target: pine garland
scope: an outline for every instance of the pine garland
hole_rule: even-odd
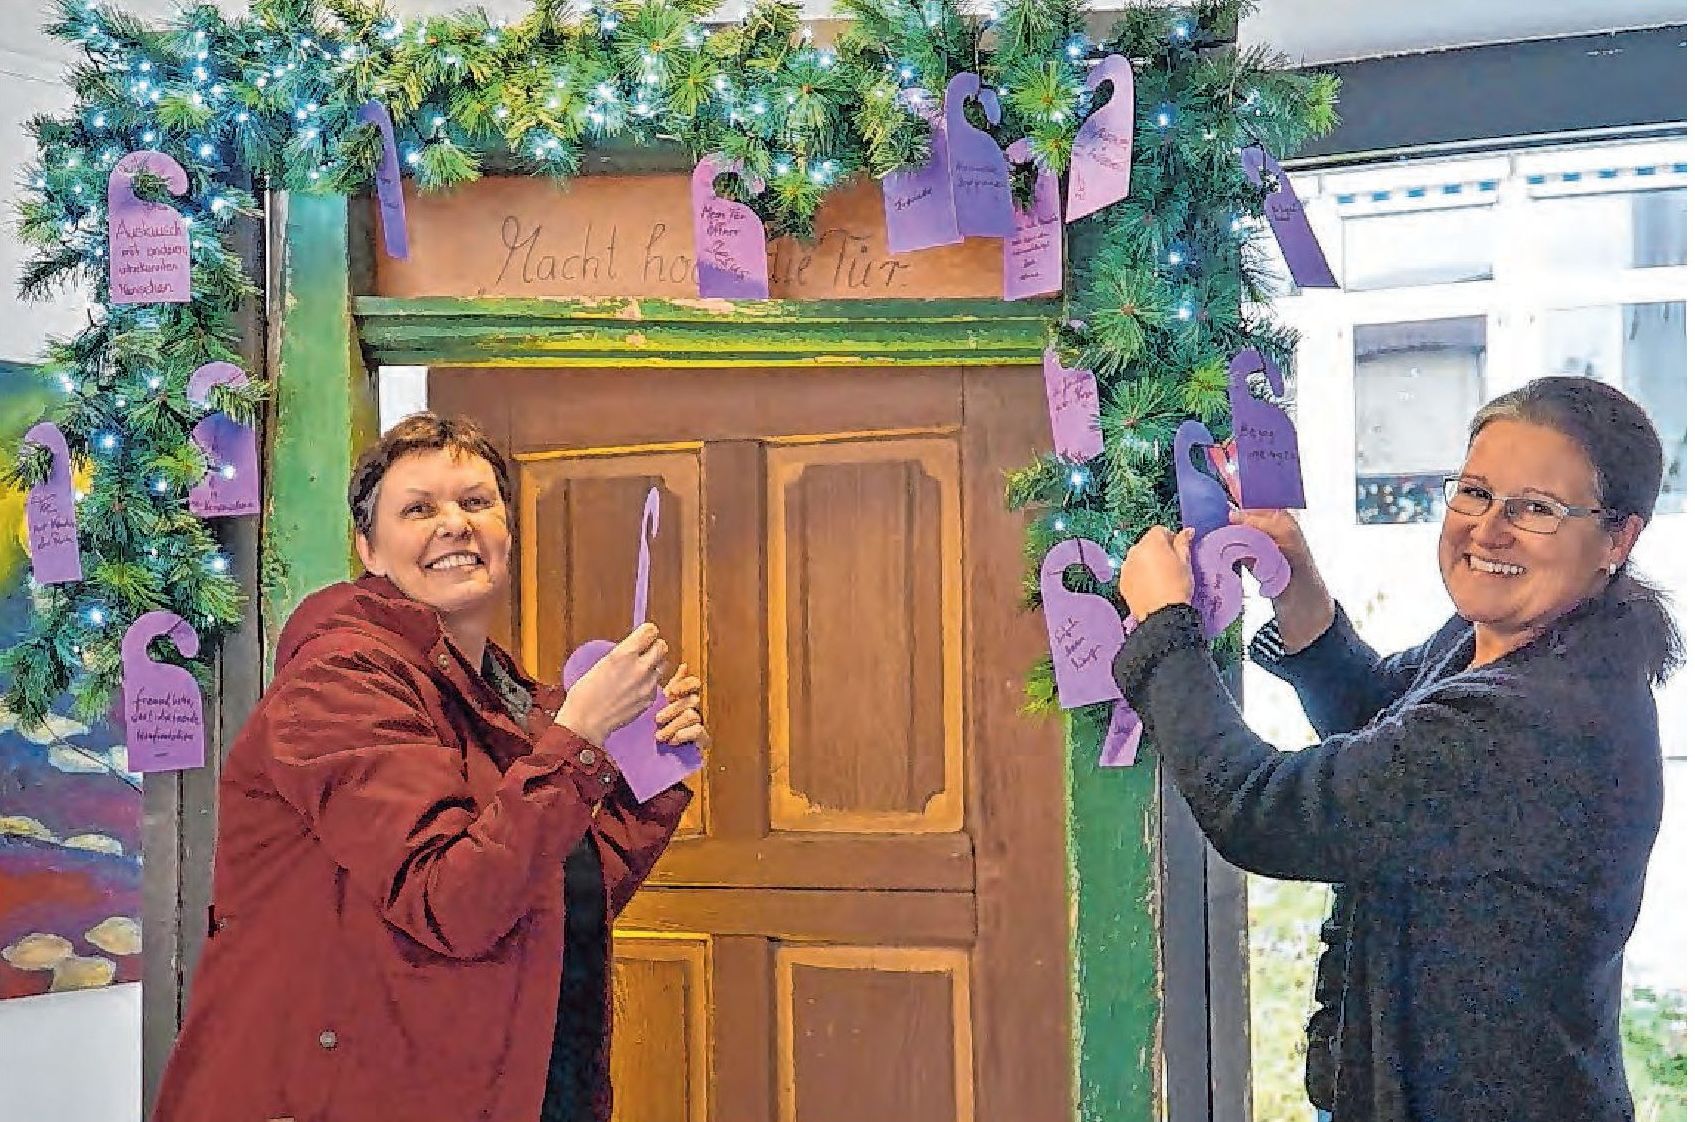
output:
[[[846,21],[833,47],[814,45],[793,3],[759,0],[739,24],[708,28],[713,0],[540,1],[516,24],[492,23],[483,11],[404,21],[368,0],[261,0],[237,19],[199,3],[160,28],[85,0],[60,0],[48,31],[82,52],[69,77],[75,110],[30,122],[39,155],[18,213],[18,234],[34,251],[19,284],[26,299],[80,285],[98,305],[86,330],[50,343],[45,372],[64,392],[50,416],[65,432],[83,489],[78,514],[86,580],[36,589],[31,629],[0,657],[7,704],[26,723],[39,722],[67,689],[78,717],[101,716],[120,682],[119,638],[139,613],[165,608],[198,627],[209,653],[246,608],[211,529],[187,511],[186,496],[209,466],[188,433],[211,410],[251,423],[264,411],[265,384],[215,388],[204,407],[186,400],[187,377],[207,361],[236,361],[235,309],[257,291],[232,243],[233,220],[258,210],[244,183],[311,194],[368,190],[381,152],[378,131],[356,115],[373,98],[391,111],[404,172],[427,190],[468,182],[490,170],[569,178],[596,144],[662,144],[738,160],[768,186],[749,200],[771,235],[808,235],[825,194],[853,174],[882,175],[926,158],[929,130],[902,92],[921,88],[937,107],[952,74],[972,69],[999,95],[1003,119],[990,130],[1003,146],[1027,136],[1043,166],[1063,175],[1079,124],[1103,99],[1084,87],[1091,64],[1119,52],[1137,68],[1138,130],[1130,199],[1072,228],[1096,244],[1067,293],[1055,341],[1067,361],[1095,369],[1101,380],[1106,453],[1086,466],[1043,457],[1009,479],[1008,501],[1036,512],[1027,543],[1033,563],[1062,537],[1091,536],[1117,557],[1152,523],[1176,521],[1170,447],[1177,423],[1196,415],[1222,434],[1227,420],[1225,363],[1233,350],[1254,345],[1287,363],[1294,339],[1249,304],[1266,299],[1272,274],[1251,245],[1260,196],[1242,177],[1237,150],[1250,142],[1283,152],[1332,124],[1335,82],[1291,73],[1266,54],[1229,45],[1246,0],[1131,9],[1104,44],[1088,38],[1079,0],[1013,0],[992,16],[968,13],[954,0],[839,0]],[[191,220],[192,304],[147,306],[106,304],[106,175],[122,154],[146,147],[169,153],[189,173],[189,192],[177,198],[143,175],[136,193],[171,205]],[[40,480],[46,469],[41,449],[24,448],[7,470],[16,486]],[[1052,704],[1051,669],[1033,676],[1032,700]],[[273,580],[284,561],[263,544],[261,574]],[[1015,167],[1015,189],[1026,198],[1036,166]]]

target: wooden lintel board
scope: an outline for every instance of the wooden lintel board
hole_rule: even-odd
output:
[[[685,300],[697,298],[688,176],[673,174],[585,176],[562,185],[540,177],[489,177],[443,193],[419,193],[410,180],[405,185],[410,254],[407,260],[390,259],[382,250],[376,216],[370,226],[377,239],[374,295],[400,297],[535,297],[579,300],[629,297]],[[820,209],[814,243],[782,238],[770,241],[767,256],[773,300],[1001,298],[1003,243],[974,237],[957,244],[896,255],[888,251],[880,184],[858,177],[829,195]]]

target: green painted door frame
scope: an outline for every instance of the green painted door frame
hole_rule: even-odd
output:
[[[354,456],[376,430],[379,365],[809,365],[1020,365],[1039,362],[1056,304],[958,300],[733,304],[714,301],[615,300],[586,303],[529,300],[393,299],[358,295],[370,238],[351,222],[344,198],[295,196],[285,200],[272,305],[275,405],[266,472],[266,547],[285,572],[268,588],[262,605],[269,662],[280,626],[306,592],[352,575],[354,563],[344,491]],[[1067,725],[1067,845],[1071,894],[1074,1091],[1078,1122],[1148,1122],[1165,1117],[1161,1044],[1161,805],[1156,768],[1098,769],[1099,733]]]

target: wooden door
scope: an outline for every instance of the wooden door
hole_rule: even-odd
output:
[[[716,740],[681,834],[617,926],[615,1070],[618,1122],[1061,1122],[1072,1113],[1062,750],[1057,724],[1020,715],[1025,669],[1041,648],[1039,621],[1022,610],[1022,521],[1003,507],[1003,476],[1047,441],[1041,380],[1037,369],[436,369],[429,378],[432,408],[476,417],[515,460],[520,551],[504,638],[536,674],[553,674],[578,642],[628,631],[641,499],[651,485],[663,491],[661,532],[653,544],[651,618],[706,682],[704,707]]]

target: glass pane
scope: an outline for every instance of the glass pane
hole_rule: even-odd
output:
[[[1357,326],[1354,333],[1356,428],[1356,515],[1360,524],[1437,521],[1441,515],[1441,480],[1464,461],[1467,422],[1483,403],[1486,323],[1482,316],[1416,322]]]
[[[1662,190],[1542,199],[1533,203],[1538,236],[1532,248],[1539,268],[1561,271],[1599,271],[1683,265],[1687,263],[1687,191],[1683,188]]]
[[[1666,470],[1657,510],[1662,513],[1683,511],[1686,502],[1688,455],[1686,303],[1664,302],[1551,310],[1547,315],[1544,328],[1545,358],[1548,372],[1592,377],[1622,389],[1646,409],[1658,430],[1666,451]]]
[[[1472,207],[1347,218],[1344,222],[1344,287],[1349,290],[1371,290],[1492,279],[1497,221],[1493,206]]]

